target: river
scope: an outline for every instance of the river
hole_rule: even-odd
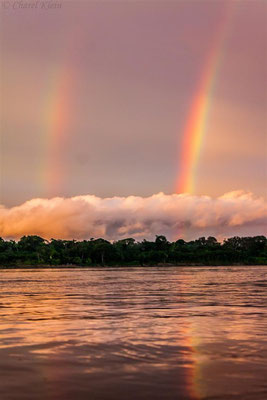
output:
[[[145,267],[50,269],[19,269],[0,270],[0,400],[165,400],[231,399],[254,400],[267,398],[267,267],[260,266],[242,267]]]

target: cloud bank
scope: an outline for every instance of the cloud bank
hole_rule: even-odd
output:
[[[170,241],[182,237],[188,240],[201,236],[213,235],[220,239],[235,235],[245,236],[266,235],[267,219],[267,206],[264,199],[242,191],[234,191],[217,198],[212,198],[208,196],[195,196],[187,194],[174,194],[168,195],[160,193],[147,197],[130,196],[124,197],[101,198],[93,195],[78,196],[70,198],[33,199],[13,208],[0,207],[0,236],[4,238],[12,238],[16,239],[24,235],[36,234],[48,239],[52,238],[73,239],[85,239],[102,237],[111,240],[132,237],[138,240],[154,238],[156,234],[162,234],[167,236]]]

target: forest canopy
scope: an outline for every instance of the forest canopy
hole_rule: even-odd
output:
[[[87,266],[138,265],[142,266],[159,265],[184,265],[188,264],[203,265],[228,265],[237,264],[258,265],[262,264],[267,265],[267,240],[266,236],[244,237],[234,237],[226,239],[221,243],[217,241],[215,237],[201,238],[187,242],[182,239],[170,243],[164,235],[157,235],[154,241],[145,240],[138,242],[131,238],[110,242],[102,238],[79,241],[53,239],[49,241],[35,235],[21,237],[19,241],[0,239],[0,266],[47,266],[72,265]]]

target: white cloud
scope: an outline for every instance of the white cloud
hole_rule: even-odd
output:
[[[69,198],[33,199],[15,207],[7,208],[1,205],[0,212],[0,236],[7,238],[18,238],[24,235],[36,234],[45,238],[86,239],[93,237],[102,237],[110,240],[131,237],[138,239],[148,238],[154,238],[156,234],[164,234],[171,240],[181,237],[188,239],[211,235],[221,238],[235,235],[246,236],[266,234],[267,218],[267,207],[264,199],[242,191],[234,191],[217,198],[212,198],[208,196],[196,196],[185,194],[174,194],[168,195],[160,193],[147,197],[130,196],[125,197],[100,198],[93,195],[78,196]]]

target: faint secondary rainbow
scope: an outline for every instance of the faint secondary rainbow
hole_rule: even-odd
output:
[[[77,77],[75,74],[75,65],[78,61],[74,53],[79,42],[82,38],[82,32],[79,26],[74,27],[66,36],[59,38],[58,46],[61,50],[58,55],[58,58],[51,67],[46,81],[47,85],[43,96],[44,100],[43,113],[42,117],[44,133],[44,141],[43,145],[44,149],[43,162],[41,168],[41,182],[44,197],[63,196],[66,188],[67,168],[67,155],[71,138],[70,136],[73,111],[73,99],[75,95],[75,86]]]
[[[207,126],[208,115],[212,100],[214,86],[223,55],[224,46],[232,17],[234,8],[234,2],[229,1],[225,9],[213,41],[213,45],[208,55],[195,96],[194,96],[186,122],[182,140],[178,173],[178,177],[176,183],[176,193],[194,193],[196,170],[202,145]]]
[[[69,69],[55,71],[51,83],[47,100],[47,104],[45,107],[45,115],[44,119],[45,137],[46,143],[45,148],[45,163],[43,173],[43,181],[46,196],[55,196],[61,192],[65,174],[64,169],[64,156],[66,147],[68,126],[70,121],[70,98],[72,75],[71,70]]]

